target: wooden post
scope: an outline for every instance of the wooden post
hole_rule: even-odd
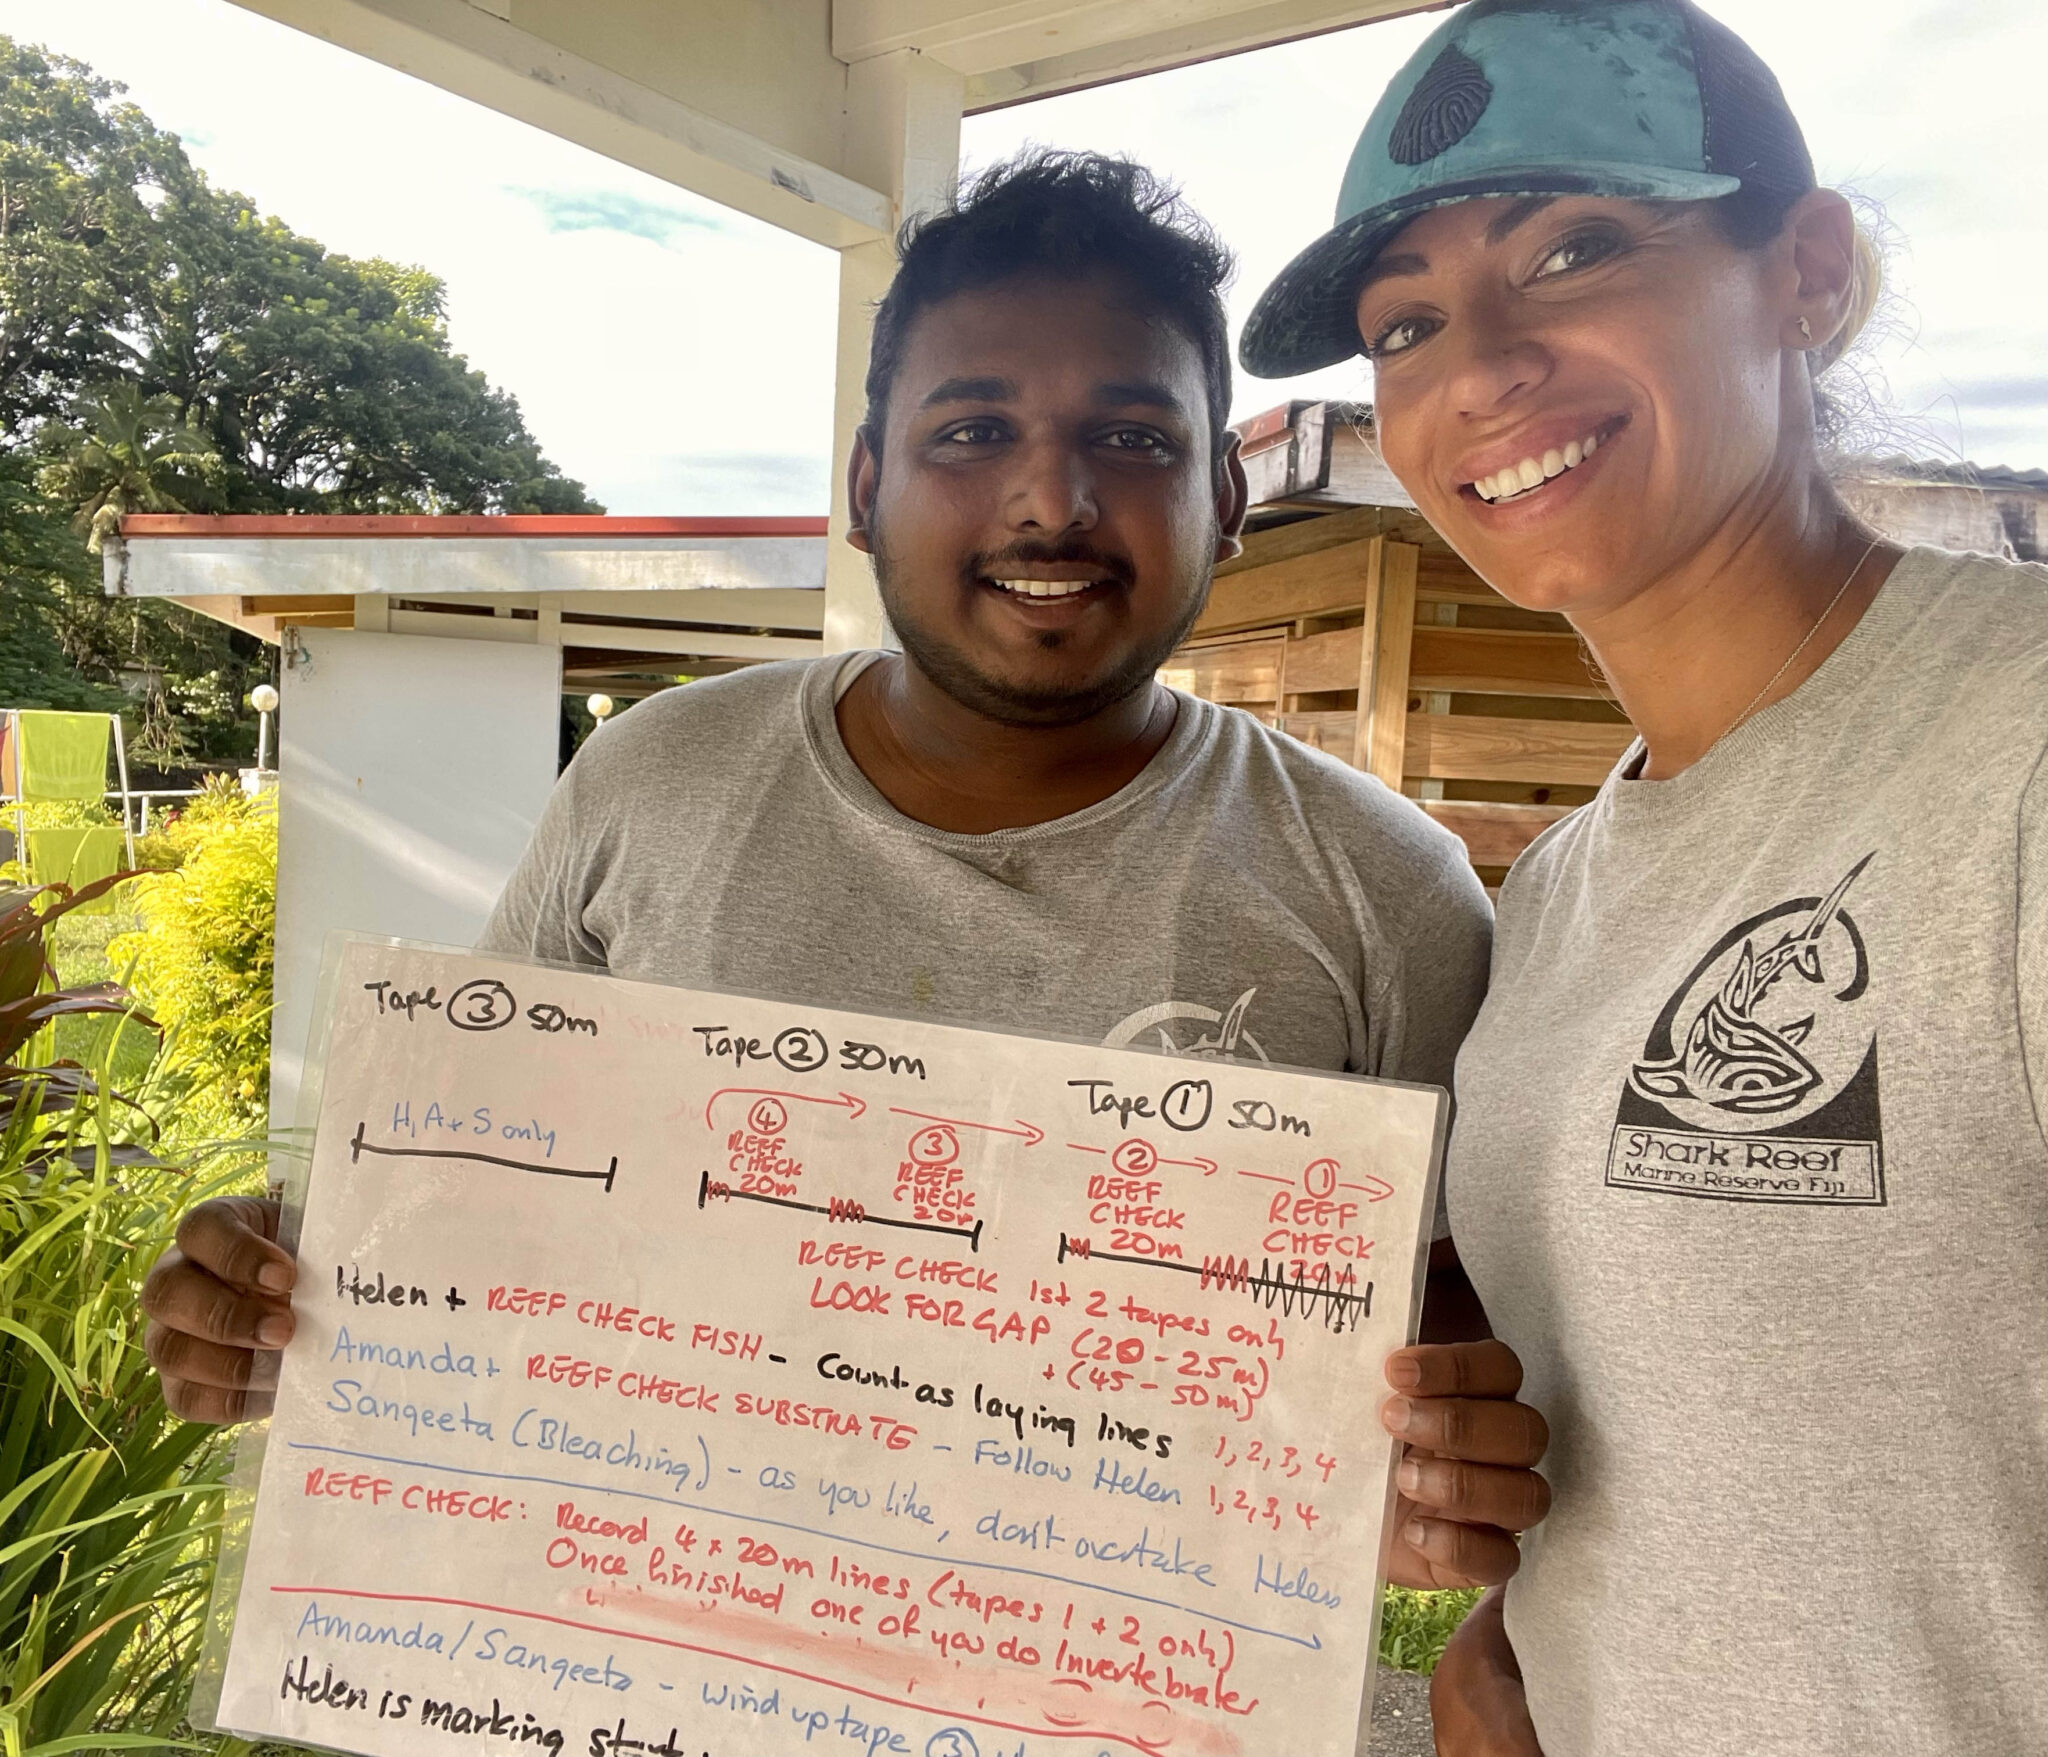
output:
[[[1371,773],[1371,726],[1374,695],[1375,663],[1388,541],[1383,537],[1373,537],[1364,544],[1363,608],[1353,749],[1350,759],[1352,766]]]
[[[1420,549],[1414,545],[1381,539],[1375,543],[1377,590],[1369,593],[1366,625],[1367,639],[1362,643],[1359,709],[1359,755],[1355,763],[1399,792],[1403,776],[1410,669]]]

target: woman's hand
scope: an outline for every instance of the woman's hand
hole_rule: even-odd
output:
[[[1548,1485],[1533,1469],[1547,1448],[1548,1426],[1536,1409],[1514,1400],[1522,1379],[1519,1359],[1503,1342],[1483,1341],[1407,1347],[1388,1356],[1384,1374],[1395,1391],[1380,1411],[1386,1430],[1407,1442],[1397,1472],[1398,1494],[1388,1573],[1394,1583],[1423,1590],[1495,1585],[1508,1580],[1520,1563],[1514,1535],[1543,1519],[1551,1501]]]
[[[176,1245],[162,1256],[145,1281],[140,1302],[147,1319],[144,1348],[160,1377],[168,1408],[185,1421],[223,1424],[257,1418],[270,1412],[276,1353],[288,1342],[294,1329],[289,1296],[296,1274],[293,1258],[276,1243],[279,1205],[250,1198],[222,1198],[195,1205],[180,1221]]]
[[[1495,1588],[1484,1595],[1449,1642],[1431,1680],[1430,1701],[1438,1757],[1544,1757],[1526,1703],[1521,1670],[1504,1628],[1504,1588]]]

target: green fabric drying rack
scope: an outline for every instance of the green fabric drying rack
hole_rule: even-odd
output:
[[[11,709],[5,711],[7,764],[0,778],[8,784],[16,810],[16,857],[31,882],[46,882],[36,871],[26,809],[30,801],[101,799],[107,797],[106,762],[110,743],[115,758],[123,816],[122,835],[128,868],[135,864],[132,800],[122,728],[118,715]]]

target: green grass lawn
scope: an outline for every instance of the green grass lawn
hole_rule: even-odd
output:
[[[51,931],[52,951],[60,986],[68,988],[120,981],[125,973],[112,967],[107,956],[107,945],[119,934],[135,930],[141,923],[133,913],[120,907],[120,889],[113,893],[117,906],[106,913],[75,912],[60,919]],[[140,1084],[150,1065],[156,1043],[155,1034],[146,1027],[115,1015],[86,1014],[62,1018],[55,1022],[57,1056],[92,1066],[109,1040],[115,1040],[111,1069],[116,1089],[129,1090]]]

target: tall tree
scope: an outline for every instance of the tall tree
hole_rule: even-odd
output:
[[[207,435],[225,461],[224,504],[234,510],[566,512],[601,510],[546,460],[522,423],[517,403],[448,350],[442,282],[427,273],[379,260],[351,261],[202,187],[165,220],[180,236],[182,273],[152,285],[143,320],[151,382],[162,387]]]
[[[194,176],[175,139],[158,132],[135,107],[115,101],[119,88],[93,77],[85,67],[0,38],[0,435],[18,444],[43,420],[61,415],[83,385],[133,369],[137,362],[125,335],[137,309],[137,292],[164,273],[163,232],[151,208],[170,188]]]
[[[126,380],[148,398],[166,396],[223,460],[213,498],[223,510],[561,512],[602,510],[543,456],[512,399],[449,348],[443,282],[422,268],[337,255],[205,179],[178,143],[83,65],[0,36],[0,445],[30,444],[47,422],[76,423],[77,403]]]
[[[143,701],[177,707],[176,722],[152,712],[145,748],[228,757],[253,733],[239,699],[269,663],[252,639],[171,608],[109,605],[70,520],[89,541],[128,511],[174,507],[217,512],[585,512],[603,509],[544,457],[515,402],[450,348],[443,282],[422,268],[336,254],[206,180],[177,141],[84,65],[0,35],[0,639],[24,657],[0,669],[9,702],[79,692],[141,672]]]
[[[53,507],[37,490],[33,457],[0,453],[0,706],[107,712],[120,702],[117,693],[94,681],[66,648],[62,633],[65,607],[81,598],[91,571],[83,549],[60,508]]]
[[[43,449],[51,457],[38,474],[38,486],[55,503],[76,508],[71,524],[95,556],[129,512],[187,511],[208,494],[209,481],[218,475],[220,461],[211,443],[187,424],[172,397],[146,397],[135,382],[119,381],[76,400],[72,421],[44,428]]]

